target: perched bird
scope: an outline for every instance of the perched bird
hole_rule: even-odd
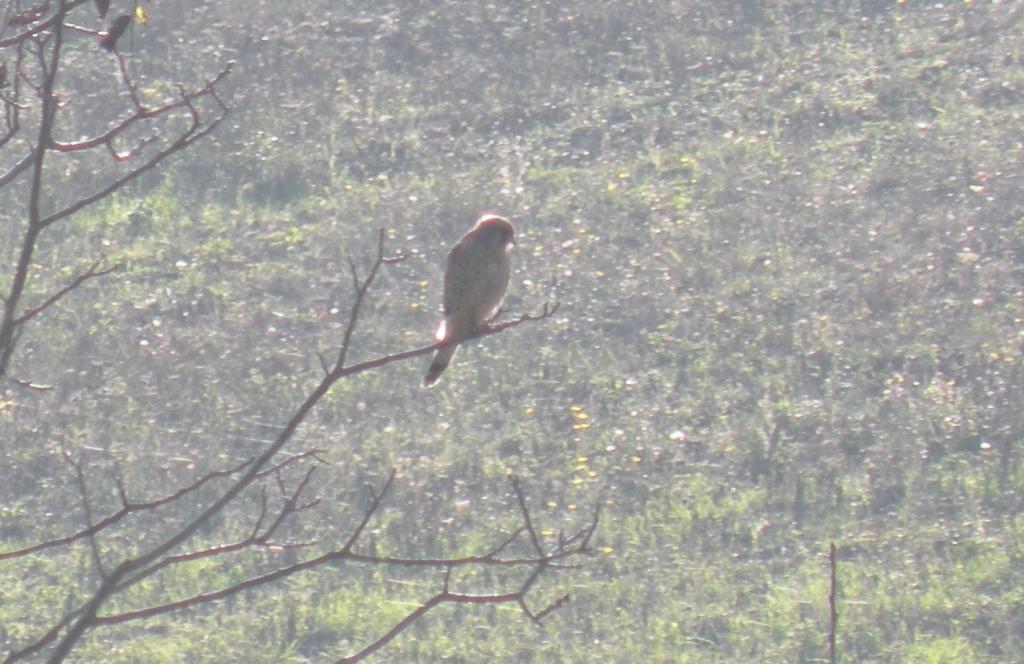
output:
[[[425,386],[433,385],[447,366],[459,343],[477,333],[498,310],[505,294],[510,276],[510,262],[507,250],[509,244],[514,242],[514,232],[510,223],[499,215],[483,215],[469,232],[465,234],[448,255],[444,283],[443,301],[445,317],[435,334],[439,347],[425,377]]]

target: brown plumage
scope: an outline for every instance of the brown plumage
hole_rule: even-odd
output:
[[[448,256],[444,282],[444,295],[443,300],[445,316],[435,335],[440,346],[425,376],[425,386],[433,385],[444,371],[460,342],[474,335],[497,312],[505,295],[510,275],[510,262],[507,250],[509,244],[514,242],[514,230],[505,218],[493,215],[484,215],[476,224],[453,248]]]

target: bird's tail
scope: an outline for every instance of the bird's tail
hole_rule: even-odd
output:
[[[457,344],[453,343],[442,347],[437,351],[424,379],[424,385],[428,387],[435,384],[448,365],[457,348]]]

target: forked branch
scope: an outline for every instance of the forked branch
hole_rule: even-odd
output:
[[[533,527],[525,496],[517,479],[511,478],[512,484],[524,524],[512,537],[513,541],[523,531],[528,531],[535,555],[514,563],[530,567],[530,571],[517,588],[509,592],[488,594],[472,594],[452,592],[450,588],[451,572],[457,565],[461,565],[465,559],[424,561],[408,561],[409,565],[424,564],[444,566],[445,571],[441,590],[407,615],[386,633],[353,655],[340,658],[338,664],[350,664],[361,661],[385,646],[402,632],[433,609],[445,603],[466,604],[516,604],[533,623],[540,626],[544,618],[571,600],[567,593],[537,612],[530,609],[526,601],[529,593],[546,569],[551,569],[554,561],[591,554],[590,540],[597,527],[599,519],[599,509],[595,508],[592,521],[569,538],[576,543],[567,549],[561,542],[551,549],[545,549]],[[510,562],[491,556],[476,559],[475,564],[506,564]],[[498,548],[504,548],[507,542]]]
[[[0,553],[0,560],[23,557],[51,548],[70,545],[84,538],[91,537],[115,525],[131,514],[152,511],[179,501],[215,480],[235,475],[252,463],[255,459],[251,458],[233,467],[207,473],[179,489],[165,496],[153,500],[137,502],[128,499],[123,487],[119,483],[118,490],[122,506],[115,512],[99,520],[92,525],[68,535],[40,542],[24,548]],[[318,458],[319,450],[308,451],[292,455],[260,473],[257,477],[264,477],[289,465],[306,458]]]
[[[95,617],[94,625],[112,625],[140,620],[212,602],[286,578],[295,574],[342,561],[378,565],[393,565],[411,568],[444,568],[442,589],[397,623],[387,632],[353,655],[341,658],[340,662],[358,662],[385,646],[399,634],[432,609],[444,603],[478,604],[516,604],[533,623],[540,625],[544,618],[571,600],[567,593],[538,611],[531,610],[527,603],[528,595],[546,569],[566,569],[565,565],[555,566],[558,561],[592,554],[590,540],[598,525],[599,511],[595,509],[592,520],[567,540],[573,543],[568,547],[562,539],[550,547],[545,547],[534,529],[524,493],[516,479],[511,479],[523,525],[490,551],[479,555],[456,558],[416,558],[404,559],[361,554],[353,551],[366,527],[378,511],[393,482],[395,474],[393,470],[380,490],[375,493],[361,520],[341,547],[323,554],[217,590],[146,608]],[[451,572],[456,568],[471,566],[527,567],[529,571],[513,590],[487,594],[456,592],[450,589]],[[530,545],[534,554],[516,558],[502,558],[498,554],[525,532],[530,532]],[[167,564],[227,553],[240,549],[231,545],[189,554],[182,554],[165,559]],[[118,586],[121,591],[145,577],[148,572]],[[293,503],[309,476],[308,472],[290,499]],[[245,544],[265,543],[265,536],[255,537],[255,533]],[[36,650],[24,649],[7,661],[13,661]]]

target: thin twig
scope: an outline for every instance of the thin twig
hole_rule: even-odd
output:
[[[370,505],[366,511],[361,521],[346,542],[341,551],[346,553],[350,552],[355,543],[379,507],[383,499],[390,489],[396,475],[397,470],[393,468],[381,490],[374,495]]]
[[[397,263],[405,258],[400,256],[389,258],[385,256],[385,231],[382,227],[378,233],[378,243],[376,260],[365,279],[360,280],[354,263],[350,258],[349,265],[354,289],[356,296],[351,309],[349,320],[345,328],[343,340],[338,352],[336,363],[330,375],[336,374],[341,377],[347,355],[351,346],[351,342],[367,291],[375,279],[381,265]]]
[[[539,553],[543,553],[543,547],[530,519],[529,511],[525,501],[525,497],[520,486],[518,478],[513,475],[510,480],[514,492],[515,492],[524,521],[524,526],[529,534],[530,538],[535,550]]]
[[[0,175],[0,188],[5,186],[15,179],[18,175],[26,170],[30,167],[35,156],[34,152],[27,153],[15,164],[6,172]],[[17,133],[17,127],[13,127],[13,132]]]
[[[91,536],[106,528],[111,526],[130,514],[137,512],[151,510],[176,501],[200,488],[207,483],[217,478],[229,476],[238,472],[251,463],[252,458],[231,469],[211,472],[199,478],[190,484],[164,497],[150,501],[137,503],[131,503],[124,500],[121,509],[86,528],[66,536],[45,541],[20,549],[0,553],[0,560],[11,558],[23,557],[50,548],[70,544],[83,538]]]
[[[27,309],[13,321],[15,325],[22,325],[54,304],[88,280],[104,276],[121,268],[118,264],[103,270],[97,269],[103,259],[101,258],[95,261],[86,271],[78,276],[70,283],[49,297],[39,305]]]
[[[63,453],[65,459],[74,469],[87,524],[91,529],[94,525],[93,514],[84,475],[82,459],[72,460],[70,453],[65,450]],[[94,530],[88,537],[93,562],[101,578],[105,578],[106,574],[96,540]]]

